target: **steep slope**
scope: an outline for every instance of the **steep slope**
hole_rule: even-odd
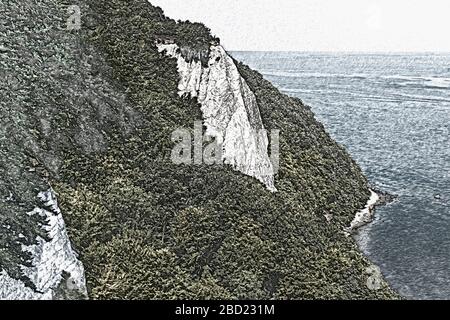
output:
[[[349,225],[355,213],[364,206],[370,194],[365,177],[346,151],[332,140],[307,106],[299,100],[283,95],[258,73],[235,61],[228,62],[245,81],[253,110],[259,110],[258,116],[242,110],[236,125],[242,126],[242,117],[256,120],[253,127],[280,131],[280,166],[273,180],[257,179],[260,175],[239,168],[240,160],[231,165],[178,165],[171,162],[172,132],[181,126],[193,131],[194,121],[203,120],[205,133],[213,126],[222,127],[216,115],[205,113],[207,104],[201,90],[180,97],[178,58],[171,58],[158,50],[157,40],[170,39],[181,48],[180,53],[187,63],[204,69],[213,55],[211,48],[220,44],[203,25],[169,20],[162,12],[145,1],[77,1],[69,3],[57,0],[25,1],[10,1],[3,4],[7,19],[0,27],[5,40],[1,54],[2,72],[6,74],[6,84],[2,86],[1,127],[0,192],[8,201],[0,202],[0,220],[12,230],[0,233],[0,267],[8,278],[22,282],[27,290],[36,290],[36,284],[19,266],[34,267],[34,259],[21,246],[37,245],[36,236],[51,242],[50,236],[38,226],[47,222],[25,214],[39,206],[35,195],[51,188],[55,191],[73,248],[84,265],[87,289],[90,298],[332,298],[391,298],[396,296],[384,283],[382,290],[369,290],[365,270],[370,264],[361,254],[352,238],[344,236],[343,227]],[[68,276],[62,271],[52,288],[51,296],[68,298],[84,294],[81,286],[62,288],[59,282]],[[66,31],[67,5],[79,4],[82,14],[82,29]],[[224,101],[214,100],[213,109],[220,113]],[[271,149],[264,140],[259,148],[255,142],[255,150]],[[330,223],[323,214],[332,214],[334,219]],[[0,289],[9,284],[0,278]],[[222,130],[215,130],[217,138],[224,134]],[[277,193],[269,189],[275,185]]]

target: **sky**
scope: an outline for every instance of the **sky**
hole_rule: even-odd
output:
[[[210,28],[213,34],[220,38],[222,44],[228,50],[273,51],[346,51],[371,52],[450,52],[450,0],[444,0],[238,0],[149,0],[152,4],[163,8],[167,16],[175,19],[188,20],[195,22],[202,22]]]

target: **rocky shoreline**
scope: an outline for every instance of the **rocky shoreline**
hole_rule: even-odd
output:
[[[345,231],[347,235],[354,234],[362,227],[368,224],[373,221],[375,213],[377,207],[386,205],[396,200],[398,196],[390,194],[387,192],[376,189],[370,188],[371,195],[365,207],[361,210],[357,212],[349,227],[346,228]]]

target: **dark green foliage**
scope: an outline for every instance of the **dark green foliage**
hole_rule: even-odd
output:
[[[23,251],[22,246],[29,246],[37,243],[36,237],[48,238],[41,226],[45,224],[45,219],[38,215],[27,215],[34,209],[42,205],[37,196],[39,192],[47,190],[49,186],[45,178],[48,174],[48,170],[42,164],[41,159],[46,158],[50,160],[52,156],[42,153],[38,158],[37,152],[45,142],[39,139],[39,132],[35,128],[36,122],[39,121],[40,103],[46,99],[47,94],[43,92],[37,79],[45,79],[44,74],[45,65],[35,50],[40,44],[41,50],[46,50],[53,45],[52,41],[43,42],[37,35],[37,31],[45,27],[45,18],[49,17],[49,13],[32,1],[20,1],[20,5],[14,1],[7,0],[0,3],[0,12],[2,12],[2,21],[0,25],[0,36],[3,49],[0,53],[0,76],[1,80],[0,89],[0,271],[4,270],[12,277],[23,280],[25,284],[33,288],[32,282],[23,274],[21,266],[31,266],[31,254]],[[35,21],[29,18],[34,14],[44,19],[39,21]],[[58,23],[58,17],[52,16],[53,23]]]
[[[195,120],[202,119],[196,100],[181,99],[176,95],[178,79],[175,61],[159,55],[151,39],[153,33],[175,40],[179,45],[201,50],[212,41],[206,28],[198,24],[176,23],[161,16],[161,12],[143,2],[98,1],[90,6],[96,17],[96,23],[89,33],[89,39],[112,67],[113,73],[141,115],[142,126],[127,139],[109,139],[110,147],[106,153],[70,158],[64,166],[64,178],[58,184],[61,202],[74,242],[86,267],[91,298],[359,298],[394,297],[388,288],[377,292],[368,290],[365,284],[364,268],[369,264],[358,251],[354,241],[343,236],[342,227],[350,222],[355,212],[364,205],[368,195],[367,182],[348,154],[329,137],[308,108],[299,101],[282,95],[259,75],[244,66],[240,66],[241,72],[257,96],[266,128],[281,129],[281,169],[277,178],[278,194],[269,193],[261,184],[226,167],[192,166],[175,166],[167,159],[171,149],[170,133],[178,127],[192,128]],[[333,213],[336,217],[333,224],[326,223],[324,213]],[[73,187],[64,181],[73,181]]]
[[[257,298],[301,299],[306,298],[395,298],[395,294],[386,286],[380,292],[367,289],[365,269],[370,263],[359,251],[353,239],[345,236],[342,230],[365,203],[369,193],[366,179],[345,150],[334,142],[315,119],[311,111],[298,100],[283,95],[257,73],[242,65],[240,71],[257,97],[263,120],[267,129],[281,129],[281,148],[280,171],[276,179],[277,193],[270,193],[261,183],[226,166],[180,166],[172,164],[169,157],[173,144],[170,139],[172,131],[179,127],[192,128],[195,120],[201,119],[200,107],[195,99],[180,98],[177,94],[178,75],[176,61],[158,53],[154,42],[159,38],[170,38],[182,47],[198,52],[207,51],[210,44],[218,42],[203,25],[170,20],[146,1],[88,0],[79,2],[85,14],[81,31],[57,33],[52,41],[64,43],[54,46],[64,54],[65,73],[58,82],[41,82],[37,89],[42,91],[36,99],[42,113],[29,113],[31,119],[39,119],[48,114],[55,134],[47,136],[41,125],[37,126],[37,140],[44,145],[33,154],[41,155],[50,153],[59,161],[56,170],[50,170],[49,161],[43,155],[39,158],[58,197],[73,245],[85,267],[90,299]],[[58,8],[62,1],[47,1],[47,10]],[[334,214],[332,223],[325,221],[324,213]],[[37,46],[39,54],[44,55],[45,50]]]

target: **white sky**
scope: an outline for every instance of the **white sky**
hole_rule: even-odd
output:
[[[152,4],[162,7],[167,15],[171,18],[205,23],[220,40],[227,50],[312,51],[439,51],[450,52],[450,0],[149,0]]]

